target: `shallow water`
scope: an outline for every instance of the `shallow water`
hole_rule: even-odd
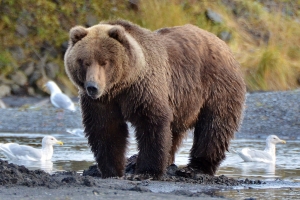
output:
[[[274,181],[271,185],[269,184],[257,185],[250,188],[237,187],[236,190],[222,191],[218,191],[217,194],[223,196],[235,199],[241,199],[247,197],[262,199],[268,198],[268,196],[280,199],[285,198],[292,199],[300,194],[300,140],[287,140],[287,144],[278,144],[276,149],[277,157],[276,165],[264,163],[259,163],[245,162],[236,154],[232,151],[227,153],[227,157],[221,165],[216,175],[225,175],[229,177],[244,179]],[[87,142],[86,138],[70,134],[66,132],[59,134],[53,134],[54,137],[64,142],[64,146],[54,146],[54,153],[52,161],[39,162],[27,161],[18,161],[8,160],[16,164],[24,165],[30,169],[42,169],[50,173],[57,171],[72,170],[82,173],[83,170],[94,164],[94,159]],[[30,145],[37,148],[41,148],[41,140],[45,134],[29,133],[0,133],[0,143],[4,143],[13,142],[21,144]],[[230,149],[238,150],[242,148],[247,147],[258,149],[264,149],[265,145],[264,139],[236,139],[231,142]],[[190,134],[183,142],[183,144],[176,156],[176,160],[175,164],[180,165],[187,165],[189,152],[192,144],[192,135]],[[130,146],[128,150],[127,157],[137,153],[134,137],[130,137]],[[0,150],[0,158],[7,160],[3,153]],[[284,182],[278,181],[283,179]]]

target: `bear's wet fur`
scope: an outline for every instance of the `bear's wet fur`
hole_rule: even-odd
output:
[[[106,22],[87,28],[76,26],[70,30],[70,37],[69,46],[65,56],[65,65],[68,76],[79,89],[80,102],[85,132],[103,178],[123,175],[126,162],[125,156],[128,136],[128,127],[126,122],[130,122],[135,128],[135,133],[139,152],[136,164],[135,174],[150,175],[157,179],[162,176],[168,165],[174,163],[175,154],[188,130],[194,128],[194,140],[190,153],[188,167],[202,173],[214,175],[225,155],[230,143],[241,122],[245,98],[246,88],[239,68],[239,64],[226,44],[213,34],[192,25],[187,25],[161,29],[153,32],[127,21],[120,20]]]

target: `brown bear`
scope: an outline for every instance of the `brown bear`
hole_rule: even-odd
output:
[[[79,26],[73,27],[70,31],[70,39],[68,48],[64,58],[66,71],[69,77],[79,90],[80,102],[86,137],[97,162],[103,178],[118,176],[122,176],[124,172],[126,151],[128,135],[128,127],[126,122],[130,122],[135,128],[135,134],[139,150],[135,173],[159,178],[163,175],[168,165],[173,164],[175,154],[188,130],[194,128],[194,137],[189,160],[188,167],[198,172],[213,175],[224,158],[230,142],[238,128],[241,120],[246,92],[245,85],[239,68],[239,64],[226,44],[213,34],[192,25],[187,25],[161,29],[153,32],[125,20],[102,22],[89,28]]]

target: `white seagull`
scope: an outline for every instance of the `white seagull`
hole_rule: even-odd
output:
[[[0,143],[0,148],[7,157],[11,159],[23,160],[38,161],[42,161],[51,160],[53,153],[53,145],[58,144],[63,146],[63,142],[58,140],[52,136],[45,136],[42,140],[42,147],[41,149],[37,149],[30,146],[24,145],[20,145],[16,143]]]
[[[48,81],[45,85],[50,91],[51,94],[50,99],[51,102],[55,107],[60,108],[67,109],[74,112],[76,109],[74,104],[70,98],[62,92],[55,82],[51,81]]]
[[[275,135],[269,135],[266,140],[266,146],[264,150],[258,150],[246,148],[243,148],[241,151],[237,152],[240,157],[246,162],[257,162],[274,163],[275,165],[276,159],[276,146],[274,146],[278,143],[286,143],[286,141],[280,139]]]

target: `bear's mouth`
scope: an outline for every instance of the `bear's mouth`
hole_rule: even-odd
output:
[[[90,95],[88,94],[89,97],[94,100],[98,99],[100,96],[101,95],[95,95],[97,96],[93,95]]]

